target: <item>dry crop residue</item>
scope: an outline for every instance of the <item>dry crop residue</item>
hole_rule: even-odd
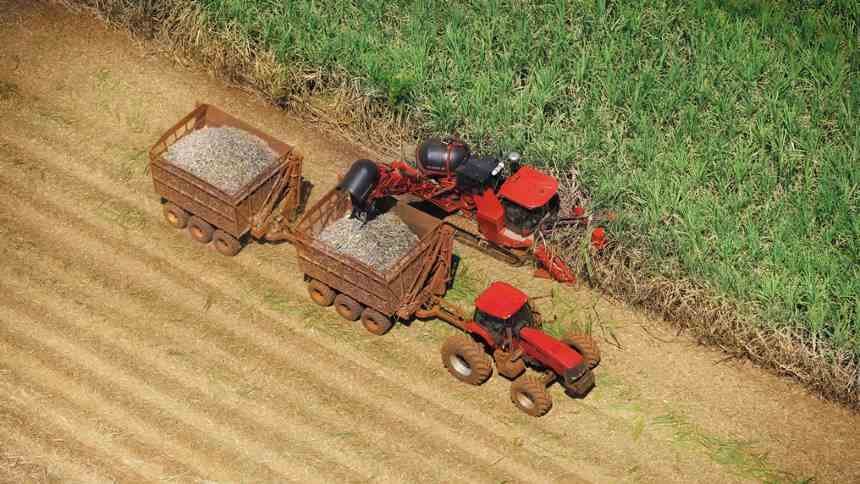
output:
[[[32,1],[0,0],[0,80],[18,86],[16,94],[0,105],[0,327],[0,482],[150,482],[154,481],[285,482],[735,482],[782,478],[781,469],[820,482],[860,482],[858,417],[810,397],[797,386],[703,348],[645,316],[581,290],[569,290],[532,278],[528,268],[514,269],[460,246],[464,269],[449,297],[468,300],[491,279],[509,280],[535,297],[556,292],[554,308],[572,307],[560,319],[593,323],[603,354],[595,390],[584,400],[569,400],[553,386],[554,410],[541,420],[517,412],[508,401],[509,382],[497,376],[478,388],[458,383],[440,365],[439,349],[448,329],[443,323],[416,321],[379,338],[309,302],[293,248],[284,244],[252,244],[237,257],[225,258],[166,225],[148,173],[146,151],[161,134],[194,107],[193,100],[210,102],[303,151],[313,201],[335,184],[337,172],[368,153],[213,80],[205,71],[173,66],[159,55],[162,45],[137,44],[95,20]]]
[[[393,213],[389,212],[370,220],[366,223],[356,218],[344,217],[330,224],[321,232],[319,239],[340,253],[348,255],[378,270],[383,270],[387,269],[409,251],[419,239],[400,218]]]
[[[253,180],[277,159],[277,155],[264,141],[245,131],[234,127],[205,127],[188,134],[169,147],[166,158],[173,164],[187,171],[231,195],[236,193]]]

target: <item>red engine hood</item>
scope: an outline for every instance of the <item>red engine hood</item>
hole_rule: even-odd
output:
[[[536,355],[532,355],[551,368],[558,374],[563,374],[567,369],[576,367],[583,362],[583,357],[576,351],[562,342],[538,329],[527,327],[520,330],[520,338],[526,343],[534,348],[540,354]]]
[[[558,191],[558,180],[530,166],[523,166],[513,175],[507,179],[498,192],[498,196],[529,209],[534,209],[545,205]]]

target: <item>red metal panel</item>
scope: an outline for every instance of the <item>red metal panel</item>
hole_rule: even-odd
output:
[[[496,243],[500,233],[505,228],[504,215],[504,209],[496,195],[488,188],[483,194],[473,197],[476,207],[477,212],[476,216],[481,234],[489,240]]]
[[[475,302],[476,308],[489,315],[503,320],[510,318],[526,304],[528,300],[528,296],[518,289],[506,283],[502,282],[496,281],[481,293]]]
[[[502,186],[498,194],[501,197],[529,209],[533,209],[544,206],[558,192],[558,180],[530,166],[523,166],[512,176],[508,178]]]
[[[527,327],[520,330],[521,346],[525,354],[539,361],[548,366],[559,375],[563,375],[566,369],[575,367],[583,362],[583,357],[573,349],[565,344],[540,330],[533,328]]]
[[[495,348],[496,344],[494,339],[490,333],[482,326],[473,321],[470,321],[465,324],[465,331],[471,334],[479,336],[486,344],[492,348]]]

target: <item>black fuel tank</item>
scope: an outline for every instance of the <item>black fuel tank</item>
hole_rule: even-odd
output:
[[[470,149],[468,145],[460,141],[454,140],[448,142],[437,139],[430,139],[423,142],[416,150],[416,163],[421,171],[430,176],[444,176],[452,174],[470,155]]]

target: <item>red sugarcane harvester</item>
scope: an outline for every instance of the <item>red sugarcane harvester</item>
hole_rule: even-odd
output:
[[[350,194],[354,208],[353,216],[368,220],[379,214],[377,202],[388,196],[406,196],[415,207],[443,219],[457,229],[457,239],[511,264],[520,265],[534,257],[543,268],[538,274],[565,283],[575,282],[575,276],[569,267],[544,244],[543,237],[558,227],[574,225],[587,227],[590,219],[579,206],[570,216],[561,216],[557,179],[530,166],[521,166],[518,153],[511,153],[508,158],[510,176],[505,176],[505,162],[492,157],[472,157],[469,146],[460,141],[429,139],[416,148],[416,168],[400,160],[387,164],[364,159],[355,161],[338,186]],[[592,246],[601,250],[606,243],[604,228],[598,227],[591,231]]]

